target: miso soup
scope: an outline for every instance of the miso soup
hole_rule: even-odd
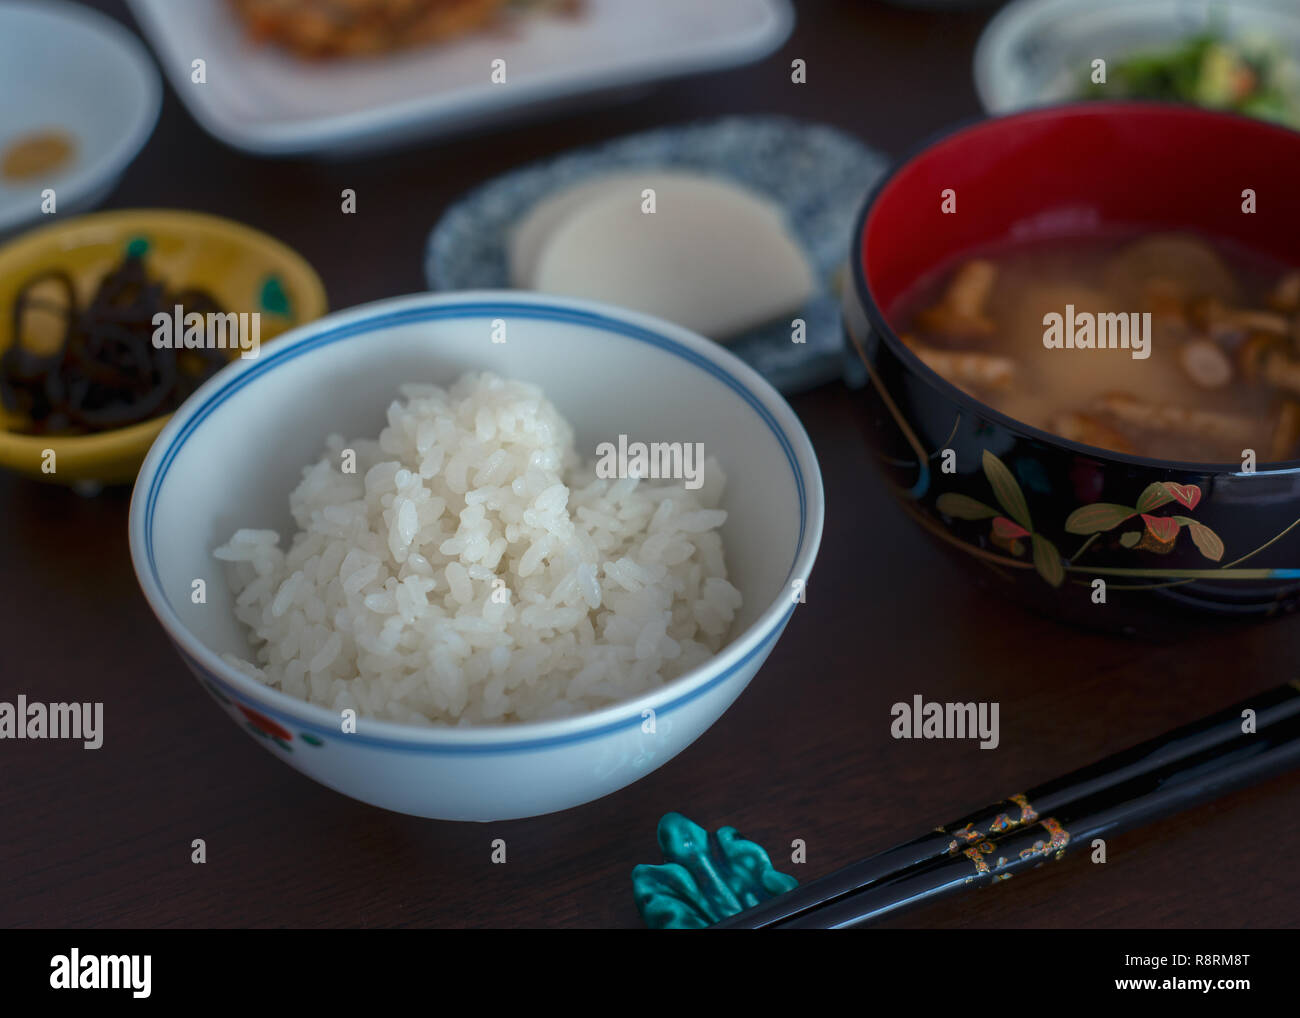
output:
[[[1257,463],[1300,457],[1300,271],[1189,233],[1154,233],[1137,236],[1054,239],[978,252],[916,284],[888,314],[903,342],[931,369],[984,403],[1019,421],[1091,446],[1160,459],[1219,463],[1241,461],[1252,449]]]

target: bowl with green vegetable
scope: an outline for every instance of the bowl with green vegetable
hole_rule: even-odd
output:
[[[1152,100],[1183,103],[1252,116],[1300,129],[1300,5],[1288,0],[1144,0],[1014,0],[989,22],[977,46],[974,62],[975,85],[985,110],[996,115],[1035,106],[1085,99]]]

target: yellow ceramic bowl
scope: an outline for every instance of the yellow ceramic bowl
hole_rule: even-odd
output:
[[[122,210],[82,216],[29,232],[0,249],[0,353],[14,341],[11,308],[21,286],[36,274],[56,267],[68,273],[76,285],[79,304],[88,301],[103,276],[121,263],[129,244],[142,238],[148,245],[145,262],[150,277],[165,279],[169,289],[196,287],[209,291],[227,311],[260,311],[262,343],[327,311],[324,288],[317,274],[296,252],[265,234],[233,221],[192,212],[161,210]],[[54,437],[18,433],[23,422],[0,406],[0,465],[38,479],[65,484],[96,482],[108,484],[132,482],[146,453],[170,414],[127,427],[82,436]]]

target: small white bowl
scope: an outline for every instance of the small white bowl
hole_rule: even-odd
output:
[[[147,600],[190,668],[231,717],[265,742],[269,751],[321,783],[373,805],[424,817],[485,821],[538,815],[585,803],[622,788],[673,758],[719,718],[755,675],[797,607],[796,581],[807,581],[820,542],[824,496],[815,455],[800,422],[783,398],[754,371],[715,343],[650,316],[584,301],[500,290],[396,298],[329,315],[278,338],[258,359],[232,362],[176,411],[147,456],[134,490],[129,525],[132,561]],[[569,719],[511,725],[431,728],[361,718],[354,734],[343,734],[339,713],[268,688],[222,661],[222,652],[249,656],[248,636],[233,615],[229,587],[211,552],[241,526],[290,530],[288,496],[306,464],[318,458],[327,434],[377,435],[399,384],[418,380],[447,385],[466,370],[486,370],[538,384],[574,427],[580,452],[618,432],[659,441],[700,441],[726,472],[724,543],[730,579],[745,597],[730,643],[708,663],[637,699]],[[206,581],[206,604],[191,603],[195,579]],[[496,318],[506,322],[506,343],[490,341]]]
[[[70,137],[75,148],[68,163],[47,175],[22,181],[0,180],[0,234],[42,217],[42,190],[52,187],[56,196],[56,215],[86,210],[101,202],[153,132],[161,104],[160,78],[143,45],[132,33],[113,20],[79,4],[44,0],[0,3],[0,111],[0,151],[27,133],[53,131]]]
[[[982,32],[974,56],[974,83],[984,110],[992,115],[1079,98],[1076,91],[1094,59],[1102,58],[1111,63],[1135,51],[1170,46],[1195,33],[1216,27],[1230,37],[1260,35],[1269,37],[1295,56],[1300,55],[1300,7],[1292,0],[1117,0],[1015,0],[997,12]]]

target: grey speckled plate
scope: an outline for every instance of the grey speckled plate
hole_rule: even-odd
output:
[[[848,255],[853,221],[864,195],[886,168],[886,159],[844,133],[831,127],[771,116],[737,117],[655,129],[571,152],[509,172],[473,190],[445,213],[428,238],[425,266],[427,284],[433,291],[510,287],[507,235],[537,201],[556,191],[596,175],[633,168],[678,168],[727,176],[771,198],[786,211],[788,225],[804,247],[818,276],[819,288],[797,315],[806,321],[806,343],[792,343],[789,319],[755,328],[726,345],[787,395],[806,390],[841,376],[843,364],[837,281]]]

